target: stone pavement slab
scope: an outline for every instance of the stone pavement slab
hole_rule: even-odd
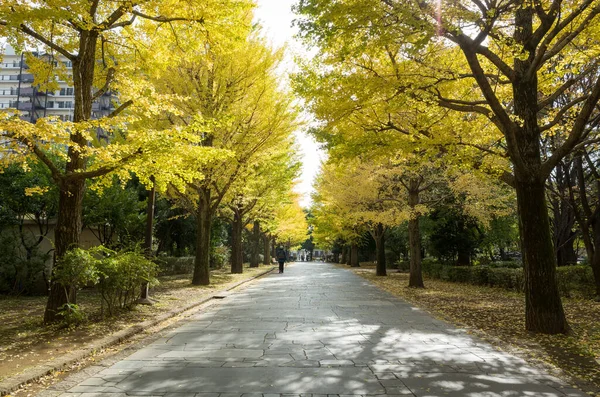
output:
[[[204,312],[198,313],[170,333],[111,366],[88,377],[69,378],[48,392],[51,396],[84,397],[164,396],[172,397],[346,397],[395,396],[442,397],[450,396],[489,397],[531,396],[538,397],[581,397],[585,395],[513,356],[496,350],[489,345],[376,288],[365,280],[344,269],[321,263],[297,263],[282,274],[273,274],[236,293],[232,293]]]

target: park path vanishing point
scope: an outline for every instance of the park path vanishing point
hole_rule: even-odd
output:
[[[380,290],[350,271],[323,263],[298,263],[287,268],[284,274],[272,274],[188,319],[183,325],[119,362],[67,390],[63,397],[161,396],[170,397],[312,397],[398,395],[425,397],[565,396],[580,397],[584,394],[563,384],[557,379],[527,365],[523,360],[496,350],[489,345]]]

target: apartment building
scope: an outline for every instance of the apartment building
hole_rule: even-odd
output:
[[[3,56],[0,65],[0,109],[19,109],[22,113],[21,119],[35,123],[40,117],[57,116],[64,121],[73,121],[74,90],[66,81],[58,81],[60,88],[56,91],[42,90],[33,85],[34,77],[27,64],[25,54],[17,53],[8,43],[3,50]],[[111,93],[107,93],[98,99],[92,106],[92,118],[98,118],[106,116],[113,110]],[[57,66],[60,61],[66,68],[67,72],[71,71],[72,66],[70,61],[64,57],[41,53],[31,52],[35,57],[44,57]]]

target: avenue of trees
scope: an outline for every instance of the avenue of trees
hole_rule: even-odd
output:
[[[523,256],[527,330],[549,334],[569,332],[557,285],[556,266],[576,262],[579,241],[594,272],[596,292],[600,296],[598,149],[600,82],[598,30],[600,26],[600,0],[460,0],[456,1],[336,0],[300,0],[296,7],[300,35],[306,44],[318,50],[314,60],[306,61],[295,78],[295,87],[319,121],[312,133],[329,150],[329,157],[318,182],[315,207],[315,237],[322,242],[343,241],[350,248],[350,263],[358,264],[355,254],[357,241],[368,230],[379,247],[383,246],[388,228],[407,222],[411,287],[422,287],[420,225],[425,214],[429,217],[442,205],[450,203],[485,229],[514,212],[519,232],[518,246]],[[377,275],[385,275],[384,255],[378,255]]]
[[[209,269],[225,242],[232,247],[231,272],[242,272],[242,231],[252,225],[252,266],[258,266],[259,252],[265,259],[276,241],[295,245],[305,240],[306,219],[291,188],[300,171],[292,132],[300,126],[292,95],[279,84],[276,70],[284,54],[266,43],[253,19],[254,2],[248,0],[90,1],[16,1],[0,3],[0,35],[21,52],[34,49],[45,56],[26,56],[38,89],[56,91],[60,79],[75,88],[73,122],[62,121],[55,117],[40,118],[34,125],[21,119],[14,110],[0,112],[1,149],[0,158],[11,192],[3,187],[0,208],[3,229],[19,234],[29,258],[47,233],[50,219],[55,219],[53,251],[54,264],[47,277],[50,283],[45,322],[53,323],[66,304],[76,304],[77,285],[64,277],[67,254],[80,245],[81,228],[89,226],[107,248],[128,249],[145,243],[146,254],[151,256],[153,248],[166,253],[195,254],[192,284],[209,285]],[[92,119],[92,102],[108,92],[113,97],[115,109],[108,117]],[[34,242],[22,227],[24,220],[33,218],[41,230]],[[67,70],[59,59],[72,62],[72,72]],[[158,244],[152,245],[153,230]]]

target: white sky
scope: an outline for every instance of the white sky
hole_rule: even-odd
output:
[[[291,7],[297,0],[256,0],[258,7],[257,6],[255,17],[261,22],[266,36],[274,45],[280,47],[284,45],[288,46],[287,56],[282,73],[288,73],[294,71],[294,64],[293,59],[294,55],[302,54],[306,54],[301,45],[293,36],[296,32],[296,29],[292,28],[292,21],[294,18]],[[317,142],[303,131],[297,131],[296,134],[300,148],[303,164],[301,177],[295,190],[302,195],[301,205],[305,206],[309,206],[311,202],[310,194],[313,190],[312,186],[314,179],[320,168],[321,161],[324,157],[324,152],[320,150]],[[310,115],[305,116],[310,122]]]

